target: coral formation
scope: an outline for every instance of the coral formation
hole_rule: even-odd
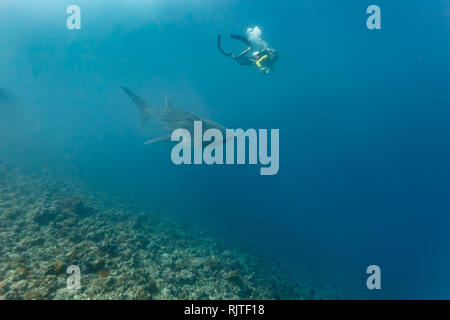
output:
[[[275,265],[264,263],[251,255],[230,247],[222,240],[201,232],[195,232],[145,211],[128,208],[126,204],[103,193],[95,192],[75,178],[61,181],[49,174],[34,175],[18,169],[2,171],[0,189],[0,282],[0,299],[299,299],[339,297],[332,289],[322,290],[318,286],[298,281]],[[67,289],[67,266],[78,265],[81,272],[81,290]]]

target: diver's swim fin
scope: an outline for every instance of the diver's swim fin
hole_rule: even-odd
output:
[[[138,108],[141,114],[141,122],[142,126],[144,126],[149,116],[148,110],[150,110],[145,101],[130,90],[123,86],[121,86],[121,87],[130,98],[134,101]]]
[[[228,53],[224,52],[222,48],[221,47],[221,36],[220,34],[218,35],[217,44],[218,48],[221,53],[226,56],[232,56],[232,53]]]
[[[252,47],[248,39],[245,37],[238,35],[230,35],[230,38],[241,41],[247,46],[250,47]]]

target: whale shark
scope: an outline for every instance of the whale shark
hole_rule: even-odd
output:
[[[260,175],[273,175],[278,173],[279,167],[279,129],[271,129],[270,156],[268,150],[268,129],[250,129],[245,130],[241,129],[229,129],[218,123],[200,117],[181,109],[175,108],[166,96],[164,107],[149,106],[145,101],[130,90],[122,86],[123,91],[134,101],[140,112],[142,124],[144,126],[149,117],[153,117],[172,133],[146,141],[145,144],[150,144],[161,141],[180,141],[172,150],[171,155],[172,162],[177,165],[184,164],[224,164],[245,164],[248,150],[248,163],[253,165],[259,163],[267,167],[260,168]],[[191,147],[194,149],[192,162]],[[237,143],[235,149],[235,138]],[[226,149],[224,154],[224,146]]]
[[[186,129],[194,136],[194,122],[198,121],[202,121],[203,130],[213,129],[217,129],[225,135],[226,131],[226,127],[218,123],[198,116],[186,111],[173,106],[168,97],[165,97],[164,107],[151,106],[139,96],[124,86],[121,86],[122,89],[137,106],[141,116],[141,125],[145,125],[149,117],[153,117],[155,119],[166,129],[171,132],[177,129]],[[162,141],[171,141],[171,133],[169,134],[149,140],[144,143],[146,145]]]

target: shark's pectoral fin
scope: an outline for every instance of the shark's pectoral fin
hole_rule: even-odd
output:
[[[144,145],[152,144],[157,142],[164,141],[171,141],[171,134],[168,134],[166,135],[149,140],[144,143]]]

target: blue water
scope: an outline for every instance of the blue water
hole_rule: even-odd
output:
[[[205,228],[267,260],[286,264],[293,268],[307,264],[331,281],[343,278],[362,291],[362,298],[450,298],[450,217],[450,127],[450,3],[444,0],[422,1],[268,1],[138,1],[45,1],[3,0],[0,4],[0,87],[9,91],[12,99],[0,107],[0,161],[18,160],[37,166],[74,167],[82,178],[107,192],[134,197],[136,202]],[[280,128],[280,171],[274,176],[259,176],[259,166],[176,166],[170,161],[171,143],[144,146],[142,142],[165,133],[154,120],[141,129],[138,110],[121,89],[121,85],[127,86],[147,101],[161,105],[168,95],[175,106],[221,123],[231,128]],[[216,45],[217,34],[224,34],[224,46],[234,50],[243,49],[228,38],[228,34],[245,34],[246,28],[260,26],[264,40],[279,52],[276,74],[265,76],[252,67],[243,67],[218,52]],[[372,264],[380,265],[382,273],[382,290],[369,291],[366,287],[366,268]],[[372,4],[380,6],[382,14],[382,30],[367,30],[365,9]],[[82,30],[66,29],[66,8],[71,4],[79,5],[82,12]]]

